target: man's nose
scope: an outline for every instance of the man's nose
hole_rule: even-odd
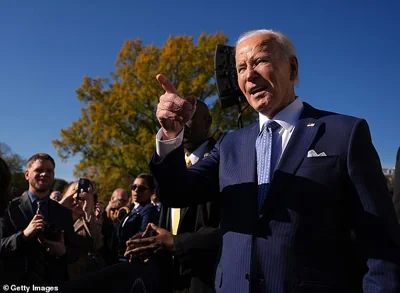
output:
[[[258,77],[258,73],[254,68],[253,66],[249,66],[247,70],[247,74],[246,77],[247,81],[253,81]]]

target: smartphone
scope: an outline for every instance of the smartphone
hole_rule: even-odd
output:
[[[89,179],[84,178],[80,178],[78,182],[77,199],[79,200],[83,200],[83,198],[79,196],[81,192],[88,192],[88,188],[91,186],[91,183]]]

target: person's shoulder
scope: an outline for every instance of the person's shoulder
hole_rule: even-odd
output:
[[[58,202],[53,200],[49,199],[50,204],[52,209],[53,209],[57,210],[57,213],[69,214],[71,213],[72,215],[72,210],[64,206]]]
[[[145,205],[144,205],[142,209],[139,211],[143,213],[147,212],[151,212],[155,211],[158,212],[157,208],[154,204],[150,203],[149,203]]]
[[[26,190],[23,194],[10,200],[9,205],[10,207],[11,205],[11,207],[20,205],[27,197],[28,196],[28,192]]]
[[[360,121],[365,120],[363,119],[358,117],[340,113],[319,109],[313,107],[307,103],[302,103],[304,104],[304,108],[302,116],[304,118],[314,118],[312,119],[320,120],[327,123],[331,123],[331,122],[343,124],[352,125]]]

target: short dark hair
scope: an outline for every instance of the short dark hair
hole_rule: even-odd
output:
[[[135,177],[137,178],[134,179],[140,178],[145,180],[149,187],[149,189],[154,190],[155,188],[155,184],[154,180],[153,175],[146,173],[142,173]]]
[[[38,153],[36,154],[35,154],[28,159],[26,164],[26,168],[30,168],[35,161],[38,160],[45,160],[50,161],[53,165],[55,169],[55,162],[53,158],[48,154],[44,153]]]
[[[12,175],[9,167],[5,161],[5,160],[0,157],[0,216],[3,216],[7,207],[10,197]]]

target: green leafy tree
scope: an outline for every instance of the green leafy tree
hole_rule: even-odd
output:
[[[167,76],[182,96],[193,95],[210,105],[214,122],[214,132],[217,138],[223,133],[236,128],[237,109],[222,109],[216,97],[216,87],[214,79],[214,53],[217,44],[227,44],[227,37],[221,33],[207,35],[202,33],[195,44],[191,36],[169,37],[163,48],[152,45],[143,45],[141,40],[127,40],[120,50],[116,63],[116,68],[110,79],[85,77],[80,88],[76,91],[77,97],[86,106],[81,109],[81,117],[70,126],[61,130],[60,138],[52,141],[58,152],[59,156],[65,160],[80,153],[82,160],[75,166],[74,175],[89,178],[97,183],[100,199],[109,194],[117,187],[127,187],[134,176],[142,172],[148,172],[148,164],[155,146],[155,135],[160,127],[155,115],[158,99],[164,92],[154,77],[160,72]],[[255,114],[247,113],[246,119],[252,119]]]
[[[22,172],[25,161],[23,157],[16,153],[12,151],[11,147],[9,146],[5,143],[0,142],[0,157],[1,157],[5,160],[9,167],[12,173],[21,172]]]

